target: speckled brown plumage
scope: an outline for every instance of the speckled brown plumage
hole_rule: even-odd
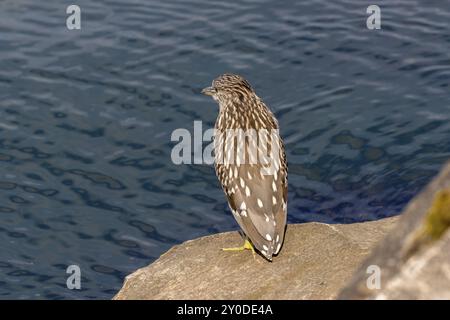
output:
[[[249,83],[241,76],[230,74],[224,74],[213,81],[212,86],[204,89],[203,93],[212,96],[218,103],[220,108],[219,113],[215,126],[216,131],[214,144],[215,148],[215,165],[216,173],[228,200],[229,205],[235,218],[245,234],[250,240],[256,249],[264,255],[268,260],[272,260],[272,255],[278,254],[283,243],[287,212],[287,164],[283,142],[279,134],[278,122],[271,111],[255,93]],[[271,155],[272,171],[268,174],[262,170],[269,165],[263,165],[258,157],[260,151]],[[238,133],[233,136],[227,132]]]

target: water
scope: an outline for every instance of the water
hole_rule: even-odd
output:
[[[213,100],[198,93],[222,72],[236,72],[245,76],[278,117],[286,144],[289,163],[289,222],[320,221],[330,223],[347,223],[378,219],[398,214],[407,202],[431,179],[450,156],[450,6],[448,1],[378,1],[382,11],[382,30],[366,29],[366,1],[237,1],[232,3],[208,1],[76,1],[82,12],[82,31],[67,31],[65,23],[67,6],[73,1],[2,0],[0,8],[0,298],[74,299],[85,298],[109,299],[117,292],[127,274],[151,262],[174,244],[208,234],[237,229],[211,166],[201,165],[174,165],[170,160],[172,130],[179,128],[193,129],[193,120],[203,120],[204,130],[213,125],[218,109]],[[81,290],[67,290],[65,269],[72,264],[79,265],[82,273]]]

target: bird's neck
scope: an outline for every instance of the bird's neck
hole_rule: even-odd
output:
[[[271,111],[266,106],[261,99],[255,95],[242,100],[237,98],[219,102],[220,109],[215,128],[220,130],[235,129],[245,129],[243,130],[254,129],[258,130],[261,129],[277,129],[278,125]]]

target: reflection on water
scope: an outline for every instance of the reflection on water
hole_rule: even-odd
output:
[[[285,1],[281,4],[268,1],[209,2],[204,0],[176,1],[76,1],[82,10],[82,31],[68,31],[65,27],[67,1],[5,0],[0,6],[0,298],[111,298],[120,287],[126,274],[149,263],[174,244],[206,234],[237,229],[211,166],[172,164],[170,134],[176,128],[192,129],[194,120],[202,120],[204,129],[213,125],[217,112],[215,103],[199,94],[199,90],[224,71],[244,74],[277,115],[286,144],[289,163],[289,219],[291,223],[310,221],[345,223],[377,219],[398,214],[407,201],[424,186],[450,156],[450,32],[448,24],[450,13],[445,1],[431,1],[423,8],[418,2],[402,1],[382,5],[382,30],[367,30],[365,7],[360,1]],[[66,267],[72,264],[80,265],[82,274],[82,289],[74,292],[66,288]]]

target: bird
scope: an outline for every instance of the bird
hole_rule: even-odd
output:
[[[223,250],[239,251],[250,248],[255,258],[255,248],[267,261],[272,261],[273,256],[278,254],[283,246],[287,217],[288,183],[287,177],[288,169],[284,143],[280,135],[278,121],[270,109],[256,94],[250,83],[241,76],[236,74],[226,73],[213,80],[211,86],[205,88],[200,92],[211,97],[219,104],[219,110],[214,129],[214,165],[216,174],[224,192],[233,215],[243,232],[245,241],[243,246],[235,248],[224,248]],[[267,157],[262,161],[268,153],[272,157]],[[256,159],[261,155],[263,159]]]

